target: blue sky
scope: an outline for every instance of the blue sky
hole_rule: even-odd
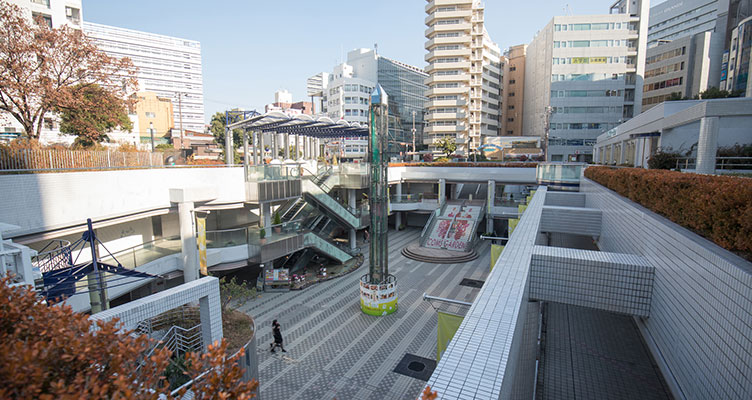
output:
[[[350,49],[378,45],[381,55],[424,68],[425,0],[336,1],[332,0],[279,0],[271,1],[249,0],[206,1],[190,0],[131,0],[125,1],[83,0],[84,19],[93,22],[201,41],[202,48],[205,112],[207,116],[234,107],[262,110],[264,105],[273,101],[273,93],[280,88],[290,90],[296,100],[304,100],[306,78],[319,72],[331,70]],[[613,0],[532,0],[518,1],[486,0],[486,26],[492,38],[502,49],[516,44],[527,43],[555,15],[565,15],[564,7],[567,3],[573,14],[605,14]]]

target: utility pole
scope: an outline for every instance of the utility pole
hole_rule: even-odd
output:
[[[184,147],[183,136],[183,129],[182,108],[182,92],[177,92],[178,96],[179,122],[180,135],[181,147],[181,151]]]
[[[153,122],[151,122],[149,123],[149,127],[151,142],[151,150],[153,153],[155,149],[154,138],[154,129]]]
[[[416,111],[413,110],[412,113],[412,139],[413,149],[413,153],[416,153],[416,147],[415,138],[416,134],[415,121]]]

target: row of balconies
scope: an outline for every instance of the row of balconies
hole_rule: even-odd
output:
[[[433,38],[434,33],[441,32],[449,32],[453,31],[470,32],[471,30],[471,25],[468,21],[467,23],[454,24],[440,25],[437,24],[425,30],[425,36],[428,38]]]
[[[425,96],[430,97],[430,96],[445,95],[465,95],[469,92],[469,87],[465,86],[453,88],[432,88],[425,92]]]
[[[472,15],[472,9],[464,9],[466,10],[444,11],[438,12],[438,11],[430,13],[425,19],[424,21],[427,26],[433,25],[437,19],[470,19]]]
[[[425,72],[430,74],[436,70],[456,70],[458,69],[469,70],[471,65],[470,61],[458,61],[460,62],[442,63],[431,63],[426,67]]]
[[[431,0],[425,7],[425,12],[429,14],[433,12],[435,8],[447,6],[463,6],[471,8],[474,0]]]
[[[429,86],[435,83],[448,82],[459,82],[466,85],[470,78],[470,74],[461,74],[457,75],[434,75],[430,76],[424,80],[424,84]]]
[[[471,50],[468,48],[459,48],[461,49],[449,50],[433,50],[428,52],[424,57],[425,61],[430,63],[433,59],[443,57],[461,57],[466,58],[471,55]]]

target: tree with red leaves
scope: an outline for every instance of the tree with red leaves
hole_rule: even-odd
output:
[[[87,315],[74,313],[69,306],[49,306],[42,303],[33,290],[24,286],[11,286],[8,277],[0,280],[0,349],[0,398],[69,399],[180,399],[189,388],[183,389],[173,397],[164,373],[170,361],[170,350],[158,349],[148,358],[143,355],[150,347],[150,339],[143,335],[137,336],[129,332],[121,332],[116,321],[100,322],[94,327]],[[206,353],[200,355],[189,353],[186,357],[187,374],[194,382],[190,389],[196,399],[228,398],[247,399],[255,397],[257,382],[241,382],[243,371],[237,363],[238,355],[229,358],[226,353],[227,345],[223,342],[210,346]]]
[[[136,90],[135,68],[130,59],[110,57],[100,50],[93,41],[85,36],[81,31],[65,26],[53,29],[42,23],[35,23],[24,16],[19,7],[3,1],[0,5],[0,110],[8,113],[21,124],[28,138],[38,139],[44,122],[44,114],[60,109],[78,109],[88,104],[84,95],[92,85],[97,85],[124,104],[129,95]]]

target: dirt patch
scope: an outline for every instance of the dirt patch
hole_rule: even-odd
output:
[[[253,321],[251,317],[241,312],[234,310],[229,310],[222,315],[223,325],[223,331],[224,337],[228,344],[228,354],[234,354],[250,340],[253,335]]]

